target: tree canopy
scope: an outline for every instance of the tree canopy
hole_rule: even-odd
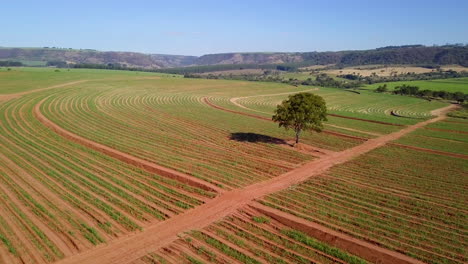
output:
[[[300,133],[304,130],[309,130],[319,132],[323,130],[323,125],[322,121],[327,121],[326,115],[327,111],[326,104],[323,98],[315,94],[303,92],[298,94],[290,95],[288,99],[283,101],[276,109],[272,119],[279,124],[279,127],[283,127],[286,129],[294,129],[296,136],[296,143],[299,143],[299,139]]]

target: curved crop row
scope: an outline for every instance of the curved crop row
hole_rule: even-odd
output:
[[[33,114],[33,108],[42,99],[53,92],[40,93],[0,103],[1,122],[0,131],[0,187],[2,195],[0,206],[0,245],[4,245],[10,252],[13,261],[23,261],[27,263],[36,263],[51,262],[87,249],[95,245],[115,238],[134,230],[138,230],[152,222],[161,221],[201,204],[215,194],[158,175],[149,173],[73,143],[57,135],[38,121]]]
[[[369,93],[353,94],[335,89],[325,88],[321,88],[312,92],[321,96],[326,100],[328,108],[332,113],[356,113],[370,116],[374,115],[381,116],[389,116],[391,110],[396,111],[404,116],[419,118],[427,118],[431,116],[430,111],[444,104],[436,102],[428,102],[420,99],[388,95],[377,95]],[[262,96],[241,98],[236,102],[256,111],[267,113],[272,113],[275,106],[288,96],[283,95],[275,95],[271,96]]]
[[[86,138],[152,162],[175,169],[226,188],[236,188],[279,175],[310,159],[310,156],[273,144],[264,143],[248,144],[232,138],[232,134],[222,126],[217,126],[216,120],[209,120],[211,116],[217,119],[224,117],[225,113],[217,113],[200,104],[199,100],[193,96],[167,95],[152,94],[135,86],[135,90],[124,89],[91,89],[77,90],[56,94],[45,100],[40,110],[46,117],[61,127]]]

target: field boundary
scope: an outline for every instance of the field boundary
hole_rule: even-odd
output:
[[[148,161],[117,150],[104,145],[82,137],[62,128],[45,117],[40,111],[40,107],[47,97],[34,106],[34,114],[41,123],[63,137],[72,141],[110,156],[124,162],[143,169],[149,172],[158,174],[159,175],[174,179],[180,182],[209,191],[215,192],[219,194],[225,191],[219,187],[201,180],[192,176],[156,164]]]
[[[455,157],[457,158],[468,159],[468,155],[456,153],[454,153],[442,151],[430,149],[419,147],[401,144],[391,142],[393,143],[389,143],[389,145],[398,147],[408,149],[425,152],[435,154],[446,156]]]

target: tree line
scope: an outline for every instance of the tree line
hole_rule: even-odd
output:
[[[403,85],[395,87],[395,88],[392,92],[393,94],[402,95],[413,96],[426,99],[430,99],[439,98],[447,100],[454,100],[460,103],[463,103],[468,100],[468,94],[461,92],[449,92],[441,90],[437,91],[434,91],[426,89],[422,90],[417,86],[403,84]],[[385,84],[378,87],[375,91],[381,93],[389,91],[386,84]]]
[[[22,62],[14,61],[0,61],[0,67],[19,67],[24,66]]]
[[[359,82],[363,84],[370,84],[386,82],[408,81],[423,80],[442,79],[455,78],[468,77],[468,72],[465,71],[461,72],[457,72],[452,70],[444,71],[440,70],[440,68],[436,68],[439,70],[433,72],[421,73],[418,74],[414,73],[396,74],[389,76],[378,76],[377,74],[373,74],[369,76],[363,76],[359,75],[351,74],[338,75],[337,77]]]

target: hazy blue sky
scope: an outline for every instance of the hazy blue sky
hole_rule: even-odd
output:
[[[35,47],[50,46],[172,54],[197,55],[211,53],[249,51],[316,51],[354,49],[365,49],[391,45],[412,44],[423,44],[468,43],[468,0],[404,0],[313,1],[274,0],[192,1],[95,0],[67,1],[51,1],[43,0],[27,1],[15,0],[0,2],[0,11],[2,23],[0,30],[0,46],[10,46]]]

